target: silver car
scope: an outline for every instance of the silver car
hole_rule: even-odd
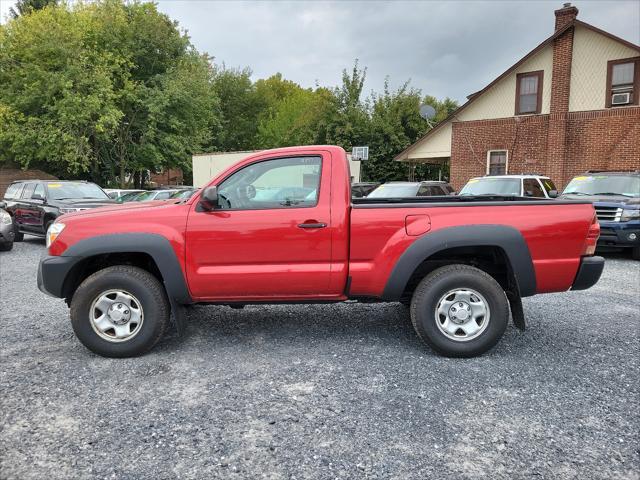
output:
[[[12,249],[15,235],[13,220],[11,216],[3,208],[7,205],[3,202],[0,202],[0,251],[8,251]]]

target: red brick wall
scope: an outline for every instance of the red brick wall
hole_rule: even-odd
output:
[[[588,112],[573,112],[563,115],[566,126],[562,156],[564,160],[561,170],[549,154],[550,137],[557,135],[551,128],[555,123],[546,115],[453,123],[451,169],[451,183],[457,191],[472,177],[486,174],[487,151],[492,150],[509,150],[508,174],[533,173],[550,176],[560,189],[575,175],[589,169],[623,170],[640,169],[640,107],[623,108]]]
[[[39,170],[34,170],[8,169],[2,168],[0,171],[0,199],[3,198],[7,187],[15,180],[32,180],[36,179],[55,180],[58,178]]]
[[[158,186],[181,185],[183,184],[183,174],[182,170],[178,169],[170,169],[170,170],[158,173],[150,173],[150,182]]]

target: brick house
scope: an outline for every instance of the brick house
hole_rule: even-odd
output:
[[[578,9],[568,3],[555,12],[555,29],[553,34],[483,89],[469,96],[467,101],[444,121],[398,155],[393,160],[414,163],[450,164],[450,182],[459,190],[470,177],[490,174],[507,174],[536,173],[550,176],[559,187],[564,186],[573,176],[586,170],[640,169],[640,47],[577,19]]]

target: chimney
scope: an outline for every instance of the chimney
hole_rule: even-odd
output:
[[[571,5],[571,3],[564,3],[562,8],[554,12],[556,17],[555,24],[555,30],[556,32],[575,20],[579,12],[577,8]]]
[[[553,60],[551,84],[550,114],[549,118],[547,142],[547,169],[556,183],[565,184],[565,170],[567,146],[567,117],[569,109],[570,86],[574,32],[575,28],[572,26],[553,40]],[[559,32],[571,24],[577,17],[578,9],[565,2],[563,8],[555,11],[555,31]]]

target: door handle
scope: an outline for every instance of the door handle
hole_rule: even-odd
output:
[[[299,228],[308,229],[315,229],[328,227],[326,223],[321,223],[317,222],[319,223],[303,223],[298,225]]]

